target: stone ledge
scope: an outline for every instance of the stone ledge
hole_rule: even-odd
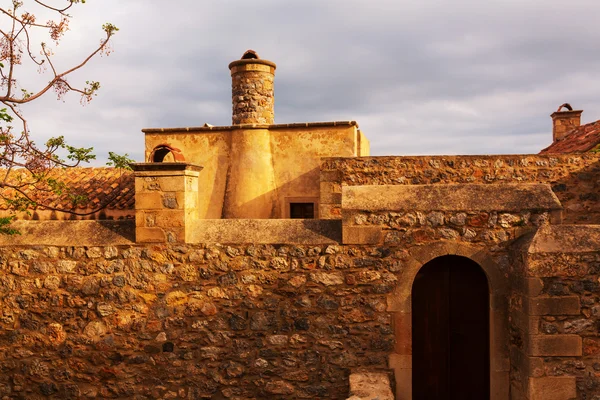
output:
[[[560,202],[548,184],[435,184],[431,185],[380,185],[342,186],[342,210],[387,211],[466,211],[471,210],[517,212],[525,210],[558,210],[562,209]]]
[[[332,244],[341,242],[341,221],[337,220],[293,219],[199,219],[186,229],[191,229],[189,243],[233,243],[240,244],[244,243],[265,244],[292,243],[301,244]]]
[[[191,127],[169,128],[148,128],[142,129],[142,132],[146,134],[175,133],[204,132],[219,131],[229,131],[239,129],[268,129],[272,130],[277,129],[300,128],[332,127],[343,126],[358,126],[357,121],[334,121],[330,122],[315,122],[299,123],[277,124],[240,124],[228,126],[213,126]]]
[[[19,220],[11,223],[10,227],[18,230],[21,235],[0,235],[0,246],[35,245],[62,246],[107,246],[135,244],[135,221],[131,220],[117,221],[23,221]]]
[[[600,225],[558,225],[554,226],[550,225],[539,229],[536,233],[531,241],[528,249],[528,253],[573,253],[596,252],[600,247]]]
[[[178,162],[153,162],[149,163],[129,163],[130,167],[136,172],[135,176],[157,176],[154,174],[140,174],[146,171],[146,173],[153,172],[163,172],[170,171],[168,172],[179,171],[193,171],[197,172],[201,171],[204,167],[197,165],[188,163]]]

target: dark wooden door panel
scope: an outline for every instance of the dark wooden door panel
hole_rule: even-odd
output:
[[[447,361],[449,329],[448,287],[449,279],[449,269],[437,268],[434,264],[424,266],[415,279],[413,286],[412,302],[413,306],[413,323],[412,346],[413,359],[418,356],[417,362],[413,361],[413,400],[434,399],[445,400],[448,392],[448,366]],[[427,397],[416,397],[415,393],[427,393]],[[415,317],[419,315],[428,317],[419,319],[415,322]]]
[[[482,400],[489,399],[489,293],[487,279],[484,273],[476,263],[466,258],[455,256],[446,256],[435,259],[423,266],[415,279],[412,295],[413,351],[413,400]]]

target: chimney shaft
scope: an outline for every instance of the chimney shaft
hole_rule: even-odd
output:
[[[253,50],[247,50],[240,60],[233,61],[229,64],[232,80],[232,103],[233,107],[232,118],[232,124],[274,124],[274,77],[276,66],[273,62],[261,59],[258,56]]]
[[[551,116],[553,123],[553,143],[557,142],[565,138],[568,133],[581,125],[581,118],[582,110],[574,110],[569,103],[563,103]],[[564,107],[567,110],[563,110]]]

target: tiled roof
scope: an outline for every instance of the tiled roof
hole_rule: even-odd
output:
[[[134,194],[135,190],[133,173],[127,170],[111,168],[69,168],[65,169],[56,169],[51,172],[50,177],[64,183],[72,195],[83,196],[87,199],[74,207],[72,197],[67,194],[57,195],[51,191],[42,190],[33,186],[26,186],[22,189],[28,196],[38,203],[38,209],[45,209],[44,205],[56,208],[70,210],[91,210],[103,207],[110,210],[130,210],[134,208]],[[19,176],[29,179],[28,173],[23,170],[14,170],[9,177],[11,183],[19,182]],[[13,189],[5,188],[0,191],[0,196],[7,198],[13,198],[15,193]],[[9,205],[0,198],[0,209],[5,210],[9,209]]]
[[[595,122],[579,126],[578,128],[574,129],[567,134],[564,139],[557,142],[542,150],[539,154],[574,153],[578,153],[590,151],[600,144],[600,120]]]

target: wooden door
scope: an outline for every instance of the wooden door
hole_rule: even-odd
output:
[[[435,259],[423,266],[415,278],[412,293],[412,326],[413,400],[485,400],[490,398],[489,379],[489,292],[487,278],[478,264],[467,258],[456,256],[444,256]]]

